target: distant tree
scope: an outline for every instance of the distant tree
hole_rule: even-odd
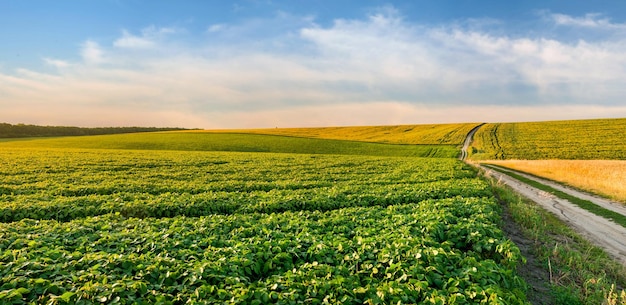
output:
[[[104,127],[88,128],[65,126],[46,126],[19,124],[14,125],[6,123],[0,123],[0,138],[43,137],[70,136],[98,135],[143,132],[169,131],[180,130],[187,130],[183,128],[172,128],[142,127]]]

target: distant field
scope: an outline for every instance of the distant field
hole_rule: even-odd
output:
[[[431,144],[458,145],[462,144],[466,136],[472,128],[478,125],[477,123],[465,123],[461,124],[434,124],[412,125],[380,126],[333,127],[305,128],[286,128],[264,129],[228,130],[228,132],[250,133],[312,138],[343,140],[371,142],[395,144]],[[219,130],[213,131],[210,130],[201,132],[225,132]]]
[[[489,161],[488,163],[495,164],[529,173],[538,176],[547,178],[552,180],[559,181],[580,189],[586,190],[626,203],[626,161],[620,160],[506,160],[502,161]]]
[[[620,160],[626,159],[626,119],[600,119],[598,120],[585,120],[515,123],[493,123],[482,126],[475,135],[472,147],[471,158],[477,160],[500,159],[526,159],[530,160],[551,159],[569,159],[590,160],[597,159]]]
[[[344,155],[401,156],[455,158],[459,153],[459,149],[453,145],[397,145],[321,139],[313,139],[266,135],[198,132],[158,132],[154,133],[145,133],[80,137],[69,137],[0,143],[0,149],[13,147],[50,148],[75,148],[108,149],[155,150],[208,151],[266,152],[277,153],[335,154]]]

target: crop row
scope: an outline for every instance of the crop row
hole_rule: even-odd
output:
[[[200,182],[207,183],[237,178],[235,181],[319,181],[334,182],[338,180],[352,180],[356,175],[369,181],[397,181],[412,182],[435,181],[447,178],[466,177],[473,177],[474,173],[470,168],[453,160],[435,159],[417,159],[356,156],[280,154],[204,152],[137,151],[117,150],[68,150],[4,149],[0,148],[0,173],[5,185],[18,185],[49,180],[69,184],[76,182],[95,184],[102,182],[141,179],[132,183],[141,182],[159,184],[165,179],[169,183]]]
[[[518,249],[505,238],[497,226],[497,206],[492,199],[458,197],[405,205],[348,208],[329,211],[306,211],[265,214],[254,213],[191,218],[186,217],[139,219],[110,215],[78,219],[68,222],[24,220],[9,224],[0,224],[0,303],[19,302],[89,304],[98,302],[128,304],[238,303],[243,304],[322,304],[461,303],[524,304],[524,282],[515,275],[515,266],[522,259]]]
[[[77,218],[118,212],[124,216],[135,217],[169,217],[179,215],[194,216],[256,212],[273,212],[307,210],[329,210],[354,206],[382,206],[458,196],[481,197],[490,195],[487,185],[476,177],[470,168],[454,160],[369,157],[354,157],[266,154],[251,160],[249,154],[219,153],[193,153],[116,151],[106,154],[84,151],[13,151],[4,153],[0,192],[0,222],[16,221],[24,218],[68,220]]]
[[[415,203],[430,199],[448,198],[458,196],[487,196],[490,191],[485,183],[477,179],[458,179],[418,184],[387,185],[372,187],[357,186],[350,188],[328,187],[299,190],[279,190],[244,192],[205,192],[197,194],[168,192],[157,194],[121,192],[108,195],[89,195],[77,197],[58,196],[49,199],[29,200],[29,196],[1,196],[3,201],[0,205],[0,221],[5,222],[17,221],[25,218],[38,219],[54,219],[64,221],[82,217],[116,213],[130,217],[170,217],[179,215],[194,216],[256,212],[271,213],[287,211],[314,210],[324,211],[347,207],[362,206],[383,206],[407,203]]]

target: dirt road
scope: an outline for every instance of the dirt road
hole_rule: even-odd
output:
[[[470,131],[466,137],[466,138],[463,145],[459,159],[462,160],[466,160],[468,156],[468,151],[472,141],[475,133],[479,128],[485,124],[486,123],[480,123],[482,124],[478,125],[471,130]]]
[[[559,198],[551,194],[531,186],[500,172],[481,166],[485,171],[486,175],[490,176],[510,187],[523,196],[535,202],[558,217],[591,242],[603,249],[626,267],[626,228],[611,221],[581,208],[564,199]],[[626,215],[626,206],[586,193],[569,188],[554,182],[541,179],[517,172],[514,173],[536,181],[574,196],[594,203],[605,208],[621,214]],[[476,128],[469,133],[464,145],[462,154],[463,160],[467,157],[467,152]]]
[[[602,247],[608,253],[621,263],[626,266],[626,228],[602,217],[596,215],[575,205],[564,199],[559,198],[551,194],[528,185],[502,173],[483,167],[486,171],[486,174],[493,177],[502,183],[510,187],[525,197],[533,201],[552,213],[569,225],[580,234],[596,245]],[[587,199],[601,206],[600,202],[586,198]]]

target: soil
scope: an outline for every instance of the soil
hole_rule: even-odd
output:
[[[508,238],[514,242],[520,250],[522,255],[526,258],[526,264],[520,264],[517,268],[518,273],[530,287],[527,296],[529,302],[534,305],[546,305],[555,304],[550,292],[549,284],[550,280],[548,271],[541,265],[534,252],[533,241],[529,239],[525,236],[520,228],[514,221],[511,216],[507,206],[503,202],[503,223],[502,228]]]

